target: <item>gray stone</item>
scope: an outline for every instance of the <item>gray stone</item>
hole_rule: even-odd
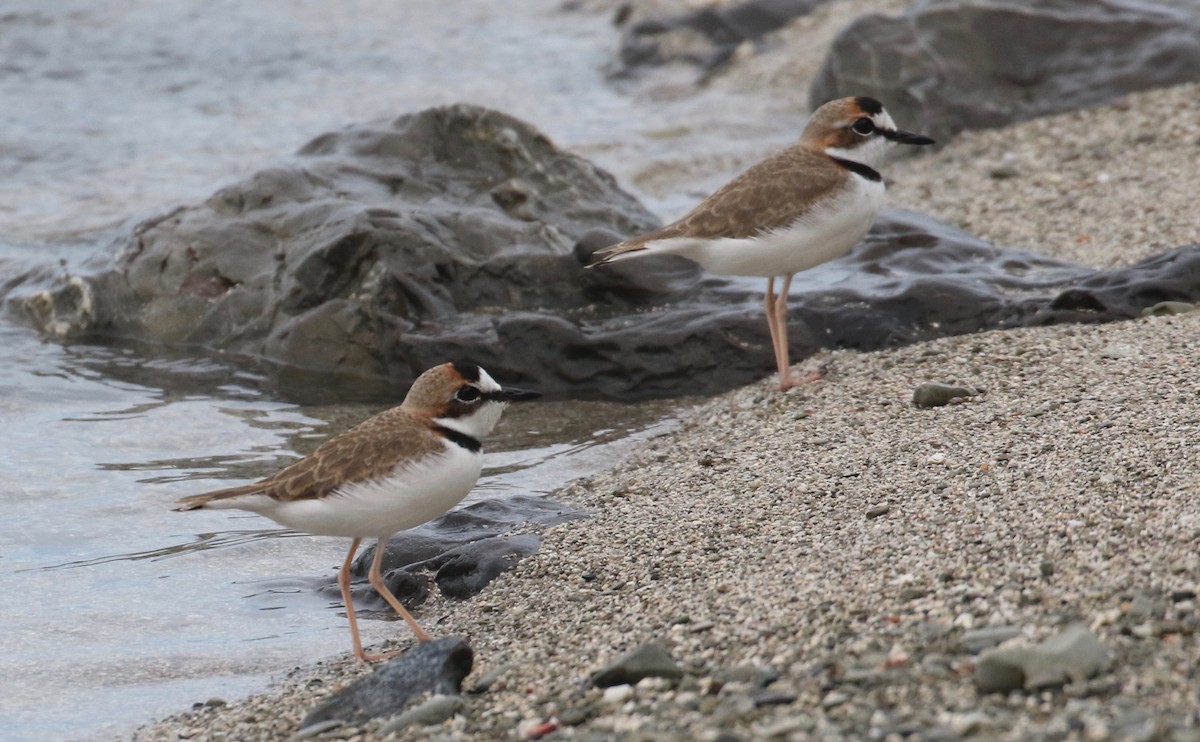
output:
[[[965,398],[973,395],[972,391],[962,387],[939,383],[927,382],[919,385],[913,392],[912,401],[917,408],[929,408],[946,405],[955,399]]]
[[[1197,310],[1197,305],[1194,303],[1175,301],[1163,301],[1142,310],[1142,316],[1158,316],[1182,314],[1191,312]]]
[[[1200,11],[1194,3],[1170,3],[1148,0],[966,0],[917,0],[900,16],[866,15],[850,24],[835,41],[809,93],[812,106],[846,95],[871,95],[881,100],[904,127],[942,140],[961,130],[995,127],[1038,116],[1096,105],[1135,91],[1200,80]]]
[[[789,691],[767,689],[754,694],[751,696],[756,707],[780,705],[784,705],[792,703],[798,698],[797,694]]]
[[[317,723],[335,719],[348,723],[355,724],[381,717],[390,717],[401,713],[410,701],[424,694],[443,695],[458,695],[462,681],[471,670],[473,662],[473,652],[466,639],[450,636],[418,644],[403,654],[381,665],[373,672],[360,678],[324,701],[306,716],[300,725],[303,729]]]
[[[627,77],[642,67],[676,63],[693,64],[706,73],[721,67],[731,59],[738,46],[747,42],[757,42],[768,33],[780,28],[793,19],[810,13],[813,9],[830,0],[746,0],[736,4],[703,8],[668,17],[654,17],[630,23],[622,35],[619,63],[609,74],[614,77]]]
[[[974,682],[980,692],[1006,692],[1019,689],[1032,690],[1074,682],[1083,682],[1108,669],[1112,662],[1112,654],[1086,626],[1074,625],[1061,634],[1034,645],[1005,646],[987,651],[979,658],[974,675]]]
[[[512,671],[513,665],[502,665],[486,673],[475,681],[474,685],[466,691],[471,694],[480,694],[487,693],[495,684],[499,680],[506,674]]]
[[[874,506],[867,511],[866,514],[866,519],[874,519],[882,516],[890,512],[892,506],[884,504],[885,505],[880,505]]]
[[[1011,626],[998,626],[965,631],[958,643],[962,650],[972,654],[976,654],[986,649],[993,647],[1021,635],[1021,627]]]
[[[714,678],[717,682],[724,684],[733,682],[747,684],[755,688],[762,689],[774,682],[780,677],[779,671],[773,667],[748,664],[743,664],[723,668],[714,674]]]
[[[660,677],[672,680],[679,680],[684,674],[668,652],[658,644],[648,643],[641,645],[604,668],[593,673],[591,679],[595,686],[603,688],[625,684],[633,685],[645,677]]]
[[[440,723],[454,716],[462,709],[464,702],[460,696],[437,695],[421,704],[398,715],[381,726],[377,733],[381,738],[413,725],[422,726]]]
[[[561,710],[558,715],[559,721],[563,724],[569,726],[578,726],[586,722],[598,714],[601,710],[594,704],[584,704],[586,705],[568,707]]]

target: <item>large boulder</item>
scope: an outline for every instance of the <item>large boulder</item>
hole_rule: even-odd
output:
[[[863,15],[843,31],[835,41],[809,94],[812,106],[846,95],[871,95],[883,101],[897,121],[940,140],[965,129],[997,127],[1025,119],[1095,105],[1138,90],[1200,80],[1200,4],[1155,2],[1151,0],[954,0],[917,0],[901,16]]]
[[[575,307],[589,279],[571,252],[579,237],[596,227],[627,235],[656,225],[656,220],[608,174],[583,159],[559,149],[532,127],[499,112],[458,104],[322,135],[305,146],[293,160],[222,189],[202,204],[184,207],[138,225],[118,249],[111,269],[94,276],[65,278],[55,290],[32,298],[25,306],[48,333],[64,337],[107,334],[158,343],[202,346],[274,359],[290,365],[322,372],[346,370],[407,378],[444,359],[441,346],[425,354],[410,341],[413,336],[446,336],[472,328],[495,336],[495,323],[519,313]],[[479,339],[473,337],[459,349],[467,353]]]
[[[468,106],[451,106],[319,137],[289,164],[266,170],[198,204],[142,224],[132,232],[105,270],[59,278],[53,287],[19,296],[17,302],[44,331],[55,336],[112,335],[273,360],[283,369],[347,374],[403,388],[423,369],[456,357],[476,361],[510,383],[528,384],[557,396],[603,396],[627,400],[721,391],[771,374],[773,355],[762,308],[763,280],[711,277],[683,259],[647,259],[585,269],[593,250],[654,224],[653,218],[596,166],[556,148],[530,126],[498,113]],[[851,255],[797,275],[792,292],[790,329],[794,361],[821,347],[879,348],[942,335],[1021,325],[1134,317],[1155,302],[1200,300],[1200,250],[1189,246],[1124,269],[1099,272],[1018,249],[994,246],[920,214],[889,211]],[[29,280],[47,281],[45,269],[34,269]]]
[[[630,23],[622,34],[618,65],[613,71],[613,77],[629,77],[637,68],[680,62],[695,65],[705,72],[711,72],[728,62],[743,43],[760,41],[765,35],[782,27],[795,18],[811,13],[814,9],[831,0],[746,0],[732,4],[705,7],[674,15],[652,17]]]

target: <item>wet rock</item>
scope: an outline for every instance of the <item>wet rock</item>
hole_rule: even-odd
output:
[[[748,0],[737,4],[704,8],[669,17],[656,17],[634,22],[628,26],[621,39],[620,62],[611,74],[618,77],[631,75],[636,68],[681,62],[694,65],[708,73],[728,62],[742,43],[759,41],[766,34],[780,28],[793,19],[805,15],[828,0]]]
[[[405,606],[411,608],[425,602],[429,592],[428,573],[435,573],[434,579],[442,593],[450,597],[463,599],[476,595],[500,574],[512,568],[523,558],[535,552],[541,541],[534,533],[509,538],[503,535],[520,525],[529,524],[552,525],[585,516],[583,512],[544,497],[515,496],[508,498],[482,501],[456,510],[418,527],[393,536],[388,542],[381,569],[388,587]],[[358,578],[351,588],[355,603],[369,610],[391,611],[365,579],[376,549],[372,544],[361,551],[352,566],[351,574]],[[341,595],[335,578],[318,586],[320,591],[331,596]]]
[[[646,677],[659,677],[671,680],[677,680],[683,676],[682,671],[668,652],[662,646],[652,643],[645,643],[618,659],[606,667],[593,673],[591,679],[595,686],[605,688],[622,685],[632,685]]]
[[[1111,665],[1112,655],[1093,633],[1082,625],[1074,625],[1059,635],[1035,645],[1006,646],[985,652],[979,659],[974,675],[974,682],[980,692],[1004,692],[1021,689],[1031,690],[1073,682],[1083,682],[1106,670]]]
[[[418,644],[400,656],[381,665],[373,672],[360,678],[326,700],[307,715],[301,723],[301,730],[318,723],[334,720],[355,724],[382,717],[390,717],[401,713],[409,701],[424,694],[458,696],[462,680],[472,669],[473,651],[465,639],[452,636]]]
[[[957,131],[1001,126],[1043,115],[1100,104],[1131,92],[1200,79],[1200,10],[1193,4],[1119,0],[1050,0],[1033,4],[1020,0],[919,0],[898,16],[866,15],[847,26],[834,43],[809,93],[812,106],[846,95],[871,95],[885,102],[891,114],[906,127],[943,141]]]
[[[469,105],[453,105],[324,134],[305,145],[293,159],[220,190],[203,204],[181,208],[138,225],[117,251],[114,268],[84,282],[95,294],[95,312],[81,319],[71,300],[79,291],[66,285],[39,301],[42,326],[73,336],[95,331],[161,343],[203,345],[272,358],[305,369],[410,377],[442,359],[456,342],[444,334],[513,335],[522,325],[498,327],[499,320],[542,308],[575,305],[591,280],[572,254],[572,246],[586,231],[599,228],[626,235],[655,225],[657,220],[595,165],[559,149],[533,127],[501,113]],[[428,349],[409,336],[440,336],[450,344]],[[497,361],[479,360],[496,373],[510,371]],[[72,306],[55,307],[60,296]]]
[[[965,398],[974,395],[971,390],[961,387],[946,384],[929,382],[920,384],[913,392],[912,401],[917,408],[929,408],[947,405],[955,399]]]
[[[437,566],[436,582],[442,594],[452,598],[464,599],[477,594],[500,574],[513,568],[522,559],[534,553],[540,545],[541,539],[535,534],[524,534],[519,536],[486,538],[464,545],[444,554],[432,563]]]
[[[527,125],[495,112],[468,106],[450,106],[317,138],[291,165],[266,170],[202,203],[144,223],[123,243],[111,270],[52,279],[38,269],[1,286],[41,329],[58,337],[132,336],[144,341],[212,349],[225,357],[251,358],[287,388],[327,388],[332,378],[401,389],[421,371],[448,358],[470,358],[499,376],[553,395],[634,399],[719,392],[769,376],[774,366],[759,279],[714,277],[676,260],[587,269],[581,261],[602,243],[647,227],[652,219],[603,172],[557,149]],[[847,257],[796,275],[791,294],[789,333],[794,363],[825,346],[868,350],[979,330],[1074,321],[1098,322],[1138,316],[1143,308],[1165,301],[1200,302],[1200,247],[1183,247],[1124,268],[1098,271],[1014,248],[996,247],[918,213],[891,211],[881,217],[863,243]],[[517,187],[528,196],[514,213],[512,194]],[[30,295],[30,281],[59,283]]]

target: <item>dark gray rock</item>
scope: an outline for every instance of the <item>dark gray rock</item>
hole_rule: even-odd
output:
[[[919,385],[913,392],[912,401],[917,408],[929,408],[947,405],[953,400],[972,396],[973,392],[965,388],[941,383],[927,382]]]
[[[765,35],[784,26],[793,19],[807,14],[828,0],[748,0],[737,4],[704,8],[672,16],[650,18],[629,24],[622,36],[620,48],[620,63],[612,74],[616,77],[628,76],[638,68],[680,62],[694,65],[707,73],[719,68],[731,59],[738,46],[746,42],[757,42]]]
[[[1085,625],[1074,625],[1058,635],[1035,645],[1008,646],[989,650],[979,657],[974,675],[974,682],[980,692],[1006,692],[1019,689],[1032,690],[1075,682],[1083,682],[1108,669],[1112,662],[1112,654]]]
[[[604,668],[593,673],[591,679],[594,685],[602,688],[626,684],[635,684],[645,677],[660,677],[675,681],[682,677],[682,671],[668,652],[658,644],[647,643],[641,645]]]
[[[1200,9],[1194,4],[1130,0],[1045,0],[1033,4],[1023,0],[917,0],[900,16],[869,15],[858,18],[838,36],[809,92],[812,106],[846,95],[869,95],[879,98],[903,126],[944,141],[952,134],[967,129],[995,127],[1039,116],[1099,104],[1131,92],[1200,79]]]
[[[466,640],[460,637],[444,637],[416,645],[402,655],[381,665],[373,672],[360,678],[324,701],[306,716],[301,723],[301,731],[312,725],[336,719],[347,723],[358,724],[375,718],[396,716],[402,712],[409,701],[426,693],[437,695],[458,695],[462,681],[473,667],[473,652]]]
[[[551,525],[585,516],[584,512],[542,497],[516,496],[511,498],[481,501],[456,510],[420,526],[393,536],[388,542],[381,567],[388,587],[406,607],[412,608],[424,602],[429,594],[429,573],[433,573],[439,590],[448,597],[464,599],[479,593],[500,574],[512,568],[523,558],[535,552],[541,542],[536,533],[510,537],[504,535],[517,526],[528,524]],[[386,613],[392,611],[365,579],[375,551],[372,545],[360,551],[351,568],[351,574],[358,578],[352,585],[353,600],[357,606]],[[335,578],[319,585],[320,591],[331,596],[341,595]]]
[[[535,534],[523,534],[516,536],[491,537],[469,543],[445,553],[428,565],[437,569],[435,579],[441,593],[451,598],[464,599],[477,594],[500,574],[513,568],[522,559],[536,552],[542,540]]]
[[[206,203],[140,224],[113,259],[116,265],[85,276],[61,275],[54,279],[36,268],[1,286],[39,327],[54,337],[128,337],[194,352],[199,345],[273,373],[282,388],[325,388],[335,379],[353,379],[352,388],[404,388],[421,370],[449,359],[468,358],[502,378],[558,396],[604,396],[626,400],[717,392],[760,379],[773,371],[773,356],[762,308],[763,280],[712,277],[681,260],[643,261],[590,270],[582,267],[596,248],[652,224],[650,217],[603,172],[555,148],[532,128],[496,112],[454,105],[317,138],[293,164],[268,170],[220,192]],[[883,215],[860,247],[844,258],[797,275],[793,285],[789,329],[794,362],[823,347],[882,348],[940,336],[1007,327],[1128,318],[1162,301],[1200,302],[1200,247],[1183,247],[1123,269],[1098,271],[1017,249],[993,246],[923,215],[894,211]]]
[[[273,359],[302,368],[407,378],[445,359],[447,347],[423,348],[409,336],[439,336],[460,354],[464,333],[512,334],[495,322],[527,311],[575,305],[590,279],[572,255],[573,244],[586,232],[600,227],[624,235],[654,226],[657,220],[595,165],[559,149],[531,126],[500,113],[468,105],[453,105],[322,135],[303,147],[293,160],[222,189],[202,204],[181,208],[138,225],[116,252],[114,268],[86,280],[95,311],[80,317],[69,284],[28,308],[42,323],[53,322],[66,337],[97,332],[167,344],[204,345]],[[514,378],[498,359],[479,359],[499,376]]]

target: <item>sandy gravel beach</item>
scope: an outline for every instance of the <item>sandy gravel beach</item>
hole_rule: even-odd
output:
[[[607,476],[575,484],[559,497],[594,510],[593,518],[548,529],[542,550],[469,603],[429,602],[417,614],[438,633],[469,636],[477,652],[476,678],[502,670],[488,693],[468,697],[465,713],[434,729],[414,729],[409,737],[497,739],[572,709],[587,709],[593,733],[641,732],[715,739],[725,730],[747,739],[771,735],[860,740],[871,728],[932,727],[971,729],[986,739],[1029,739],[1048,726],[1084,723],[1102,740],[1112,730],[1170,719],[1182,724],[1200,703],[1195,597],[1200,566],[1196,481],[1200,480],[1200,387],[1193,373],[1200,313],[1099,326],[1069,326],[965,336],[879,353],[833,352],[831,379],[780,396],[767,381],[723,396],[698,408],[686,424]],[[951,649],[966,629],[1010,625],[1031,639],[1052,635],[1071,622],[1086,622],[1117,656],[1113,671],[1066,693],[977,696],[969,677],[970,659]],[[341,663],[300,670],[274,695],[185,715],[146,732],[142,738],[189,738],[286,739],[318,697],[359,668]],[[589,673],[646,640],[661,642],[693,677],[679,691],[646,682],[631,698],[609,700],[585,683]],[[705,696],[722,672],[749,665],[782,675],[771,687],[795,695],[794,703],[741,714],[715,714],[733,690]],[[962,404],[921,411],[909,404],[913,387],[925,380],[959,383],[981,392]],[[831,667],[883,667],[890,657],[902,664],[873,685],[828,686]],[[1134,604],[1153,606],[1131,617]]]
[[[1062,326],[957,337],[876,353],[834,351],[803,364],[830,363],[829,378],[780,395],[770,380],[718,397],[689,412],[683,426],[602,477],[578,482],[555,497],[593,510],[592,518],[546,529],[541,550],[469,602],[429,601],[416,614],[436,635],[466,635],[476,649],[476,668],[465,688],[492,674],[487,692],[466,695],[464,711],[446,722],[404,731],[400,738],[512,739],[553,718],[574,738],[679,739],[898,739],[920,730],[924,739],[1200,739],[1196,592],[1200,586],[1200,448],[1200,385],[1193,368],[1200,348],[1200,312],[1097,326]],[[890,167],[891,204],[929,212],[996,242],[1023,245],[1092,265],[1123,265],[1197,238],[1197,212],[1185,194],[1200,192],[1200,88],[1188,86],[1128,97],[1118,104],[962,137],[933,156]],[[1088,625],[1115,657],[1111,671],[1054,692],[979,695],[970,679],[975,655],[961,646],[965,631],[1008,626],[1030,641],[1053,636],[1075,622]],[[364,669],[342,659],[297,670],[270,694],[187,712],[140,731],[138,739],[288,739],[316,700]],[[608,694],[589,686],[588,674],[649,640],[665,646],[687,674],[678,688],[652,681]],[[976,392],[970,399],[933,410],[911,405],[912,389],[926,381],[958,384]],[[762,671],[787,702],[756,705],[752,696]],[[370,736],[370,729],[342,728],[330,737]],[[1166,109],[1188,111],[1153,127]],[[403,625],[396,623],[397,647],[410,642]]]

